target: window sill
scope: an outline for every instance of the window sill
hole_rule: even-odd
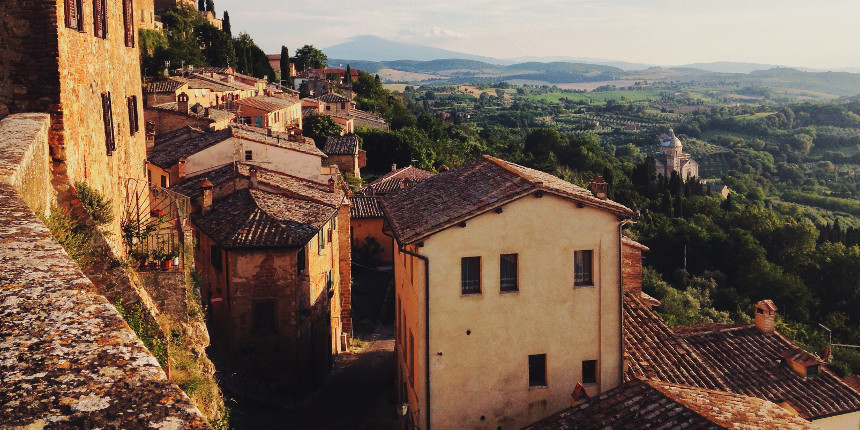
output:
[[[519,293],[519,290],[517,289],[511,289],[509,290],[500,290],[501,295],[502,294]]]
[[[549,387],[546,385],[539,385],[537,386],[529,386],[529,391],[535,390],[546,389]]]
[[[594,387],[599,386],[599,383],[595,382],[591,383],[583,383],[581,384],[585,387]]]
[[[482,296],[482,293],[478,292],[474,293],[461,293],[461,297],[478,297]]]
[[[581,285],[574,285],[574,288],[593,288],[597,285],[591,284],[585,284]]]

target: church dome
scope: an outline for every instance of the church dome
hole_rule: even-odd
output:
[[[680,140],[676,137],[673,129],[669,129],[669,135],[664,135],[661,139],[661,146],[666,147],[670,147],[681,148],[682,144]]]

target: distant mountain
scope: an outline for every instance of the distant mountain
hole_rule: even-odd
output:
[[[779,65],[739,62],[712,62],[708,63],[696,63],[677,66],[672,68],[680,69],[687,68],[697,69],[719,73],[739,73],[746,74],[754,71],[763,70],[767,70],[780,67]]]
[[[630,71],[647,69],[655,66],[654,64],[636,63],[587,57],[551,56],[524,56],[505,60],[513,64],[517,63],[540,62],[544,63],[551,62],[583,63],[608,66],[624,70]]]
[[[510,62],[493,58],[457,52],[415,44],[391,41],[374,36],[365,35],[353,37],[350,41],[326,48],[321,50],[329,57],[344,59],[374,61],[380,62],[385,61],[405,60],[422,61],[445,59],[464,59],[478,61],[493,64],[509,64]]]

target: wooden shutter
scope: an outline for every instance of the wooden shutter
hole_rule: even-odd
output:
[[[124,19],[125,39],[125,45],[128,47],[134,47],[134,30],[133,7],[133,0],[123,0],[123,15]]]
[[[71,28],[77,28],[76,5],[76,0],[64,0],[65,23],[66,27]]]
[[[103,5],[102,0],[93,0],[93,8],[94,36],[104,38],[104,32],[103,9]]]
[[[127,98],[127,103],[129,118],[130,134],[133,135],[139,131],[139,120],[137,106],[137,102],[136,95],[133,95]]]
[[[113,123],[111,101],[110,93],[102,93],[103,118],[105,133],[105,138],[106,152],[109,157],[112,153],[116,148],[114,132],[113,127]]]

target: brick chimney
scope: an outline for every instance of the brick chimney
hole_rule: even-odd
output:
[[[763,334],[770,334],[774,332],[775,328],[775,317],[777,308],[770,299],[759,301],[755,306],[755,325]]]
[[[184,114],[189,114],[189,96],[185,93],[180,93],[177,97],[177,111]]]
[[[258,171],[256,167],[252,165],[249,169],[250,182],[250,186],[253,190],[258,188]]]
[[[177,167],[177,183],[181,183],[184,181],[186,174],[186,158],[183,157],[178,160]]]
[[[391,170],[392,172],[397,170],[397,164],[395,163],[394,162],[391,166]]]
[[[328,181],[328,190],[330,193],[334,193],[336,189],[336,185],[337,181],[333,178],[335,177],[330,177]]]
[[[203,191],[203,198],[201,210],[204,215],[209,211],[212,204],[213,198],[213,194],[212,190],[214,185],[206,178],[199,184]]]
[[[590,190],[594,196],[600,199],[606,199],[608,191],[608,184],[604,180],[602,175],[597,174],[592,180],[589,186]]]

